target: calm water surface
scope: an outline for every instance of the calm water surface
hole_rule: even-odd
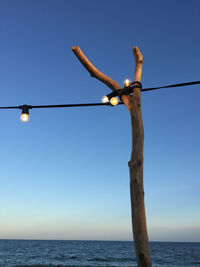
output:
[[[56,241],[22,240],[0,240],[0,267],[44,267],[53,267],[58,265],[70,267],[136,267],[137,264],[132,242],[104,241]],[[195,267],[200,266],[200,243],[179,243],[157,242],[150,242],[150,246],[152,262],[154,267]]]

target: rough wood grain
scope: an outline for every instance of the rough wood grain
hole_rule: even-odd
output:
[[[138,263],[138,267],[152,267],[151,262],[149,250],[145,211],[144,198],[143,175],[143,155],[144,133],[141,108],[141,93],[139,88],[135,88],[133,92],[131,104],[131,112],[132,134],[132,151],[131,158],[129,163],[130,177],[130,192],[131,198],[132,220],[133,232],[136,254]],[[133,51],[135,59],[135,74],[134,81],[141,81],[143,57],[138,47],[134,47]]]

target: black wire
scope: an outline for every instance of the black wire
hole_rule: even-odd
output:
[[[78,107],[95,106],[112,106],[110,107],[114,106],[109,103],[88,103],[86,104],[66,104],[50,105],[27,105],[28,109],[39,108],[57,108],[74,107]],[[21,106],[12,106],[4,107],[0,107],[0,109],[23,109],[23,105],[19,105]],[[118,105],[123,104],[123,102],[119,102]]]
[[[0,107],[0,109],[19,109],[19,106],[9,106],[7,107]]]
[[[68,104],[52,105],[43,105],[31,106],[31,108],[57,108],[72,107],[78,107],[93,106],[113,106],[109,103],[89,103],[85,104]],[[120,104],[124,104],[121,102],[117,103]]]
[[[179,87],[193,85],[200,84],[200,81],[193,81],[195,82],[191,82],[183,83],[175,84],[164,86],[158,87],[146,88],[140,90],[142,91],[148,91],[161,89],[166,88],[175,87]]]
[[[68,104],[50,105],[26,105],[29,108],[27,109],[40,108],[56,108],[73,107],[77,107],[96,106],[113,106],[109,103],[88,103],[86,104]],[[193,85],[200,84],[200,81],[196,81],[192,82],[182,83],[157,87],[147,88],[141,89],[142,92],[147,91],[149,91],[161,89],[175,87],[179,87]],[[23,109],[23,108],[25,105],[21,105],[19,106],[14,106],[0,107],[0,109]],[[136,81],[132,83],[134,89],[134,84],[135,86],[136,87],[138,87],[138,84],[142,84],[141,83]],[[123,104],[123,102],[119,102],[118,104]],[[122,88],[121,92],[123,90]],[[127,89],[126,87],[125,89]]]

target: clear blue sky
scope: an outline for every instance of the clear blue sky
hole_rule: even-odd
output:
[[[200,21],[199,14],[200,4],[198,0],[184,1],[113,1],[64,1],[0,0],[0,88],[1,92],[0,106],[29,104],[31,105],[100,102],[102,96],[110,92],[106,86],[90,76],[71,51],[72,46],[79,45],[95,66],[121,84],[126,77],[133,78],[134,70],[134,60],[131,47],[137,45],[144,55],[143,76],[143,88],[181,82],[200,80],[199,72],[200,66]],[[129,113],[123,105],[115,107],[96,107],[65,109],[31,110],[29,123],[20,122],[20,110],[0,110],[1,141],[0,152],[0,238],[73,239],[132,240],[129,189],[129,176],[128,163],[131,151],[131,130]],[[187,87],[161,90],[142,94],[142,106],[145,134],[144,157],[144,177],[145,197],[148,227],[150,240],[175,241],[200,241],[200,139],[199,106],[200,86]]]

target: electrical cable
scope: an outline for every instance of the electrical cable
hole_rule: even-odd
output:
[[[27,109],[42,108],[57,108],[74,107],[78,107],[95,106],[113,106],[109,103],[87,103],[85,104],[66,104],[50,105],[30,105],[10,106],[0,107],[0,109],[23,109],[24,106],[26,106],[29,108]],[[119,102],[118,104],[123,104],[123,102]]]
[[[74,107],[78,107],[97,106],[112,106],[112,104],[110,103],[87,103],[83,104],[67,104],[49,105],[26,105],[14,106],[10,106],[0,107],[0,109],[22,109],[25,107],[29,108],[27,109],[40,108],[57,108]],[[193,85],[200,84],[200,81],[189,82],[185,83],[181,83],[163,86],[157,87],[148,88],[144,88],[142,89],[141,83],[136,81],[132,83],[131,84],[132,87],[128,87],[132,90],[130,91],[131,93],[134,88],[140,88],[142,92],[155,90],[167,88],[177,87],[188,86]],[[120,96],[123,94],[123,90],[125,90],[125,94],[129,94],[127,92],[127,87],[123,89],[121,89],[119,90]],[[123,104],[123,102],[119,102],[118,105],[121,104]],[[115,93],[113,94],[117,95],[117,93],[114,91]]]
[[[166,88],[175,87],[179,87],[193,85],[200,84],[200,81],[193,81],[195,82],[191,82],[183,83],[175,84],[164,86],[158,87],[146,88],[140,90],[142,91],[148,91],[161,89]]]

